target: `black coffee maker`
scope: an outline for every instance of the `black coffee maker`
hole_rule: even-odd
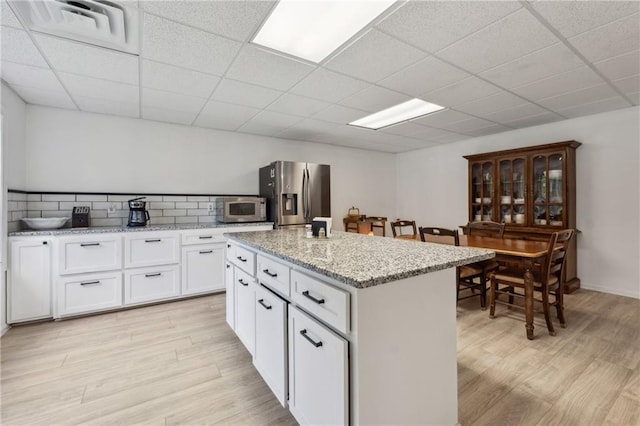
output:
[[[132,227],[142,226],[146,226],[148,221],[150,218],[148,211],[145,209],[146,201],[140,201],[146,198],[146,197],[133,198],[135,199],[128,200],[129,210],[129,218],[127,226]]]

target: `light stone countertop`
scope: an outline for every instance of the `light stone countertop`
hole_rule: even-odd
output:
[[[180,224],[158,225],[150,225],[138,227],[128,227],[124,226],[104,227],[74,228],[65,228],[46,230],[31,230],[17,231],[8,233],[9,237],[26,236],[51,236],[74,235],[109,233],[132,232],[162,231],[175,230],[210,229],[211,228],[230,228],[244,226],[244,227],[269,225],[273,226],[273,222],[253,222],[249,223],[222,223],[200,224]]]
[[[365,288],[432,272],[489,259],[495,257],[495,252],[488,250],[389,238],[334,231],[331,238],[306,238],[304,229],[291,229],[230,234],[225,234],[229,239],[326,276],[357,288]]]

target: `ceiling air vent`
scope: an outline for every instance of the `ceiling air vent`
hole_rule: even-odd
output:
[[[137,10],[107,0],[15,0],[10,3],[23,19],[27,27],[34,31],[49,34],[82,42],[138,55],[139,50]]]

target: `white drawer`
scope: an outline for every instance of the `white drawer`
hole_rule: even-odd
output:
[[[170,264],[179,262],[180,255],[179,246],[179,232],[150,233],[145,232],[143,233],[132,233],[125,236],[125,259],[124,263],[126,268]]]
[[[80,237],[60,238],[58,243],[59,271],[60,276],[61,275],[122,269],[122,239],[120,235],[115,236],[114,235],[104,236]]]
[[[201,229],[182,231],[181,234],[181,239],[182,245],[205,244],[213,243],[222,242],[226,241],[222,234],[222,230],[218,228],[210,228],[208,229]]]
[[[291,299],[299,306],[308,312],[316,316],[321,320],[338,330],[346,334],[349,330],[350,322],[350,302],[349,293],[303,274],[295,270],[291,272]]]
[[[290,297],[290,268],[283,264],[258,254],[256,259],[257,277],[260,283],[263,283],[273,290],[287,297]]]
[[[134,304],[150,301],[175,297],[180,295],[180,274],[178,265],[168,265],[170,266],[137,269],[133,270],[125,270],[124,301],[125,305]]]
[[[230,259],[235,265],[249,274],[255,276],[256,253],[239,246],[234,245],[233,251],[233,255]]]
[[[80,276],[62,277],[57,281],[57,294],[58,316],[98,311],[111,308],[122,306],[122,274],[119,270],[118,272],[109,272],[94,274],[85,274]]]

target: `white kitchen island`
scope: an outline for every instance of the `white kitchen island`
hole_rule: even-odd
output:
[[[494,257],[491,251],[336,232],[330,239],[306,239],[302,229],[227,234],[227,297],[228,321],[253,356],[255,365],[283,405],[287,405],[300,424],[422,424],[457,425],[456,300],[455,267]]]

